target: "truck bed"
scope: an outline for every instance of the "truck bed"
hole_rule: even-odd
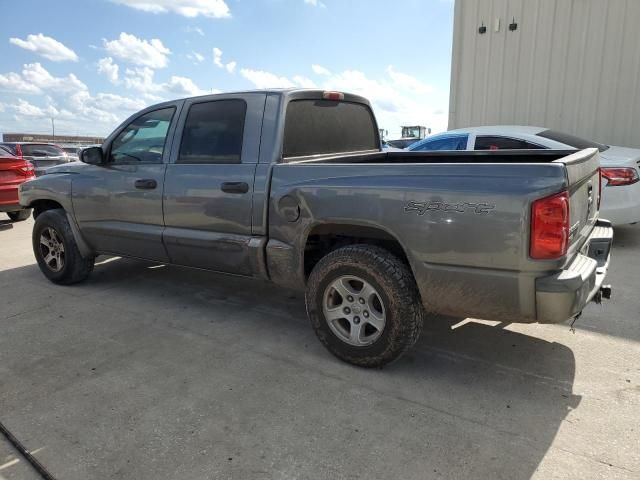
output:
[[[527,150],[489,150],[485,151],[422,151],[418,152],[402,151],[378,151],[367,153],[344,154],[286,158],[286,163],[356,163],[389,164],[439,163],[549,163],[567,156],[574,152],[573,150],[541,150],[537,151]]]

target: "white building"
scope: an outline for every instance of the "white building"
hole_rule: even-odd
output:
[[[456,0],[455,10],[449,128],[468,126],[506,124],[538,125],[561,130],[604,143],[635,147],[640,147],[640,0]]]

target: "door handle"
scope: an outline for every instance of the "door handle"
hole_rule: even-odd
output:
[[[249,187],[248,183],[244,182],[224,182],[221,186],[221,190],[226,193],[232,193],[241,194],[249,192]]]
[[[156,180],[152,179],[137,179],[134,184],[136,189],[154,189],[158,186]]]

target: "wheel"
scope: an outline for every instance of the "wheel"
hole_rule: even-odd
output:
[[[54,283],[66,285],[80,282],[86,279],[94,268],[94,258],[86,259],[82,257],[76,243],[65,213],[62,209],[46,210],[38,216],[35,222],[32,237],[33,250],[40,269],[47,278]]]
[[[27,220],[31,214],[32,209],[24,209],[22,210],[11,212],[7,212],[7,214],[11,220],[15,222]]]
[[[339,358],[354,365],[365,367],[381,367],[396,359],[416,342],[422,329],[425,314],[417,287],[409,267],[385,249],[368,245],[354,245],[338,249],[328,254],[316,264],[309,278],[306,293],[307,311],[316,335],[329,351]]]

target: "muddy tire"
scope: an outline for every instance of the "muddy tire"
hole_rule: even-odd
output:
[[[342,360],[361,367],[381,367],[395,360],[416,343],[421,332],[425,314],[414,278],[408,266],[395,256],[383,248],[369,245],[353,245],[337,249],[324,257],[316,264],[309,278],[306,293],[307,312],[317,336],[330,352]]]
[[[60,209],[53,209],[41,213],[36,219],[32,235],[32,243],[35,256],[41,271],[51,281],[57,284],[68,285],[80,282],[86,279],[92,271],[94,266],[94,258],[84,259],[80,253],[64,210]]]

